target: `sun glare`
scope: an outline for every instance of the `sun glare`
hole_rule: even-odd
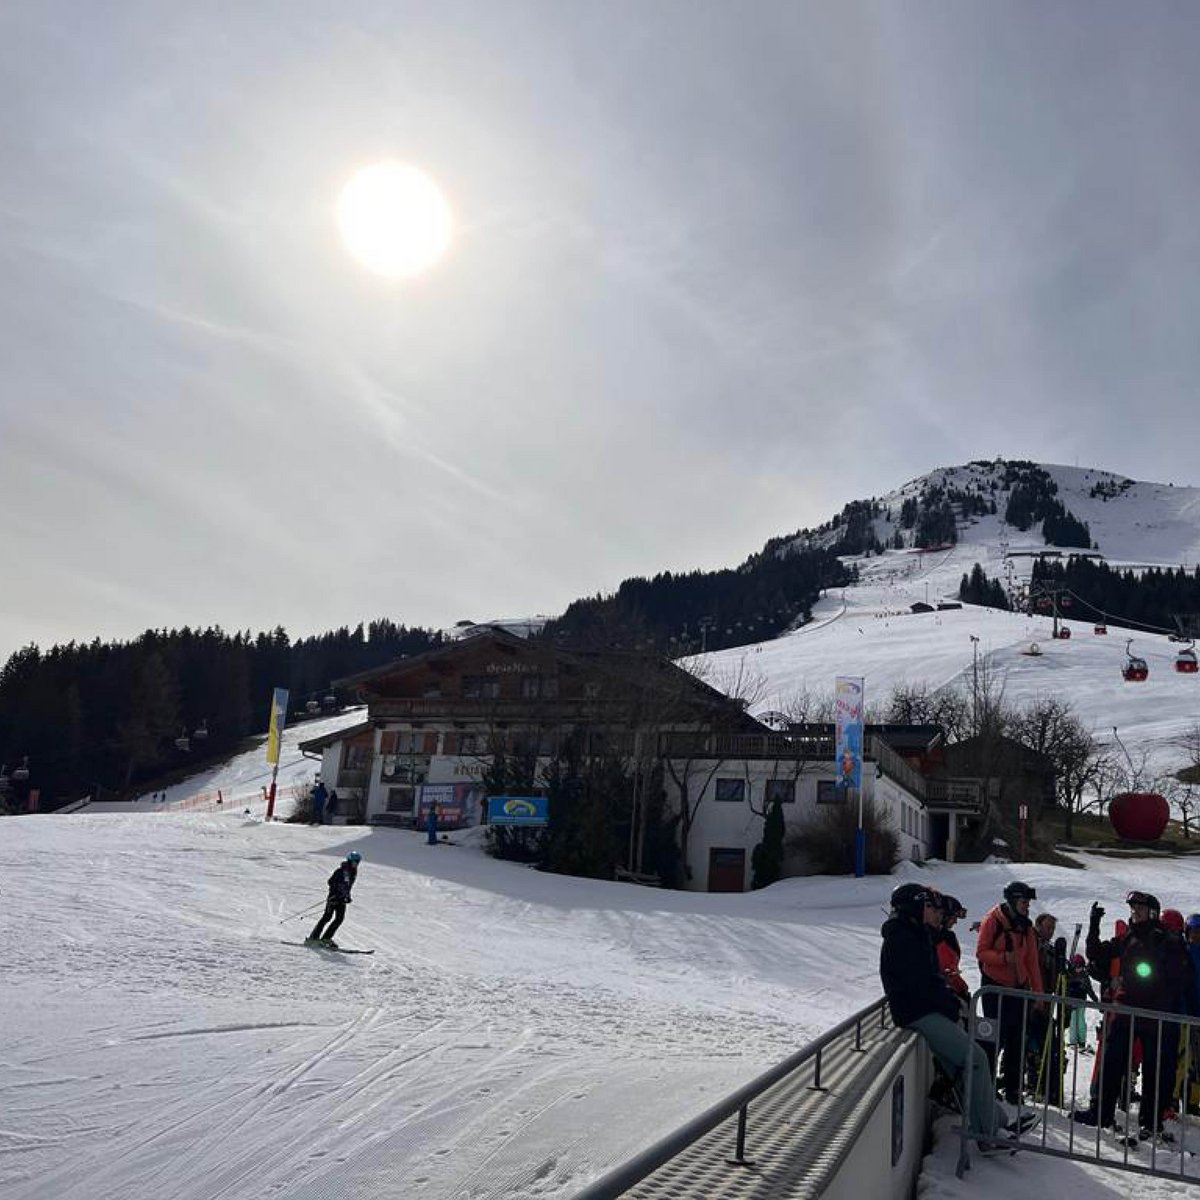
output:
[[[343,187],[337,202],[337,224],[346,250],[370,271],[386,277],[409,277],[426,271],[443,256],[449,245],[452,229],[452,217],[448,203],[436,183],[426,173],[410,165],[385,160],[358,170]]]

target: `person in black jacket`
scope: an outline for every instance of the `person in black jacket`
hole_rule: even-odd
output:
[[[306,941],[317,942],[336,949],[333,935],[343,922],[346,904],[351,903],[351,893],[356,877],[361,854],[353,849],[328,879],[328,895],[323,915]]]
[[[972,1137],[986,1141],[995,1140],[1001,1128],[1011,1134],[1018,1131],[1017,1121],[1010,1121],[993,1096],[990,1076],[984,1051],[958,1024],[960,1004],[939,969],[933,939],[934,931],[942,925],[942,908],[937,893],[917,883],[896,886],[891,895],[891,914],[881,929],[883,940],[880,958],[880,975],[894,1023],[919,1032],[950,1075],[960,1084],[969,1055],[974,1061],[968,1126]],[[1036,1122],[1037,1117],[1029,1113],[1019,1121],[1022,1132]]]
[[[1104,911],[1098,904],[1093,904],[1087,942],[1088,959],[1096,964],[1119,958],[1119,974],[1114,987],[1113,1002],[1127,1007],[1153,1010],[1164,1015],[1186,1013],[1189,991],[1193,987],[1191,961],[1181,940],[1161,925],[1159,900],[1148,892],[1129,892],[1130,920],[1125,934],[1106,943],[1099,938],[1099,923]],[[1105,1019],[1098,1104],[1072,1114],[1080,1124],[1112,1126],[1132,1038],[1141,1038],[1143,1079],[1139,1123],[1143,1137],[1162,1133],[1162,1112],[1169,1102],[1174,1078],[1180,1028],[1178,1022],[1110,1013]]]

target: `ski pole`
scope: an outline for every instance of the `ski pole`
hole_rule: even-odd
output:
[[[323,907],[325,902],[321,901],[306,909],[291,915],[280,919],[279,923],[284,923],[289,920],[305,915],[314,911],[318,908]]]

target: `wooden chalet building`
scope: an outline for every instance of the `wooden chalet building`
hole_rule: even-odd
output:
[[[570,738],[592,753],[615,753],[644,777],[660,766],[667,814],[675,814],[683,854],[674,881],[698,890],[743,890],[749,886],[751,852],[761,839],[766,806],[775,795],[785,802],[785,825],[795,825],[819,803],[834,803],[832,730],[808,742],[778,733],[748,714],[743,705],[665,659],[643,654],[566,650],[489,627],[435,649],[336,682],[357,691],[368,707],[362,725],[301,744],[303,752],[321,756],[323,781],[337,792],[340,817],[405,827],[419,826],[429,803],[438,803],[445,826],[478,824],[484,819],[485,775],[497,753],[522,756],[544,770]],[[921,776],[881,739],[867,735],[863,794],[879,799],[900,833],[903,857],[926,857],[928,832]],[[643,863],[644,807],[631,830],[631,861],[613,868]]]

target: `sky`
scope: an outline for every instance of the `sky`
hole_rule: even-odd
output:
[[[295,637],[382,616],[413,625],[550,612],[635,575],[736,565],[770,537],[824,521],[849,500],[878,494],[936,466],[1001,455],[1108,468],[1141,479],[1197,484],[1190,442],[1200,350],[1191,322],[1200,286],[1198,11],[1179,5],[1068,4],[654,3],[218,3],[202,6],[41,0],[0,10],[0,559],[0,660],[24,643],[132,637],[149,627],[287,628]],[[333,204],[354,170],[384,159],[419,165],[442,187],[456,222],[449,254],[421,277],[392,281],[369,273],[340,246]]]

